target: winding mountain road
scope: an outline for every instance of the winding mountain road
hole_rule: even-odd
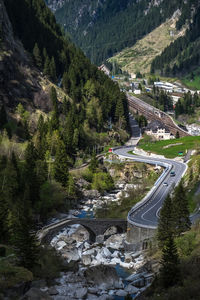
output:
[[[132,150],[134,150],[134,146],[129,147],[124,147],[113,149],[113,153],[117,154],[120,158],[124,158],[129,159],[134,161],[147,163],[164,167],[164,170],[162,174],[156,182],[151,190],[144,199],[135,206],[129,211],[127,219],[130,224],[145,228],[156,229],[158,221],[159,215],[160,210],[164,201],[167,196],[180,181],[182,177],[185,173],[187,169],[187,165],[183,163],[172,160],[166,159],[162,159],[146,157],[145,156],[133,155],[129,153]],[[175,176],[171,177],[170,174],[171,170],[175,172]]]
[[[134,150],[140,138],[140,130],[137,123],[134,119],[130,113],[129,118],[132,135],[131,140],[126,144],[131,146],[118,147],[113,149],[113,153],[124,159],[156,165],[164,167],[164,170],[162,174],[155,183],[151,191],[147,194],[145,198],[133,207],[129,212],[127,218],[128,222],[133,225],[144,228],[156,229],[158,224],[159,214],[164,201],[169,193],[174,189],[184,175],[187,169],[187,164],[170,159],[156,158],[151,157],[147,156],[143,156],[130,154],[130,152]],[[200,210],[190,216],[191,222],[193,223],[200,218]],[[175,176],[170,176],[171,171],[174,171]]]

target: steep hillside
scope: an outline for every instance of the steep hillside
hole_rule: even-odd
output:
[[[34,106],[34,99],[37,98],[39,94],[42,94],[42,88],[40,84],[41,78],[39,71],[35,68],[33,66],[31,62],[30,57],[25,51],[20,41],[14,38],[13,33],[12,27],[7,15],[3,2],[0,0],[0,26],[1,30],[0,45],[0,106],[5,105],[9,111],[14,109],[19,102],[26,103],[26,106],[30,106],[30,108]],[[47,96],[44,92],[41,97],[41,101],[36,104],[36,107],[41,107],[44,99],[48,103]]]
[[[189,28],[186,32],[185,36],[179,38],[173,43],[168,46],[162,53],[162,54],[154,59],[151,66],[151,71],[152,73],[156,72],[164,75],[171,76],[179,76],[181,77],[186,75],[190,72],[195,71],[199,67],[200,59],[200,6],[199,1],[194,1],[191,6],[191,1],[187,1],[183,9],[182,19],[176,24],[178,29],[184,22],[188,24]],[[191,80],[194,80],[194,73],[191,77]]]
[[[171,18],[174,12],[178,9],[182,9],[184,2],[179,0],[167,1],[143,0],[139,1],[133,0],[123,0],[117,1],[103,0],[99,1],[95,0],[89,1],[90,0],[78,1],[65,1],[61,8],[56,10],[55,14],[58,21],[63,26],[66,31],[70,33],[73,40],[76,44],[80,46],[87,56],[91,58],[94,63],[100,63],[109,57],[127,47],[133,46],[136,42],[161,24],[166,21],[167,18]],[[56,1],[51,1],[49,5],[52,5]],[[195,0],[189,1],[192,6],[192,4]]]
[[[28,282],[28,289],[33,279],[51,279],[59,276],[59,272],[64,270],[60,260],[52,251],[44,247],[39,247],[36,232],[48,219],[60,212],[65,213],[77,204],[78,200],[82,197],[81,190],[70,173],[69,169],[90,159],[92,154],[90,177],[92,182],[98,172],[100,184],[104,190],[113,188],[112,179],[105,169],[99,169],[99,164],[96,155],[97,149],[101,151],[104,146],[122,144],[128,137],[128,109],[126,97],[115,83],[95,66],[91,64],[81,51],[77,48],[64,36],[60,27],[56,22],[53,14],[42,0],[0,0],[0,187],[0,299],[20,299],[24,291],[24,287]],[[19,290],[9,290],[16,285],[20,286]],[[110,182],[110,186],[105,188],[105,181]]]
[[[185,33],[185,29],[178,31],[176,28],[176,23],[178,20],[180,15],[180,11],[177,11],[171,19],[169,19],[143,38],[136,43],[133,47],[125,49],[113,57],[109,59],[109,62],[116,62],[122,70],[127,71],[130,73],[135,73],[139,71],[142,73],[149,73],[150,71],[151,64],[154,58],[162,53],[162,52],[170,43],[174,41]]]
[[[128,112],[126,98],[120,91],[117,85],[112,82],[109,78],[92,65],[82,52],[63,36],[60,27],[56,23],[55,18],[42,0],[32,1],[29,0],[15,1],[8,0],[4,2],[14,30],[14,34],[17,39],[13,37],[12,30],[10,23],[6,18],[6,14],[2,15],[2,34],[5,32],[2,36],[1,67],[2,77],[1,75],[2,87],[1,92],[3,95],[4,103],[9,102],[9,105],[16,109],[16,104],[20,101],[30,110],[28,106],[37,108],[41,108],[48,113],[53,107],[49,96],[50,88],[46,87],[51,82],[62,87],[62,91],[57,86],[58,100],[60,97],[59,113],[62,113],[62,108],[60,103],[64,101],[64,97],[67,93],[74,103],[78,120],[74,127],[84,126],[90,140],[91,136],[90,131],[100,132],[107,131],[107,123],[111,120],[113,124],[117,122],[116,111],[117,103],[121,103],[122,108],[120,113],[123,118],[123,128],[127,128]],[[9,35],[8,33],[7,26],[9,30]]]

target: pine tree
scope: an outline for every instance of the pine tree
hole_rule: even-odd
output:
[[[116,120],[117,120],[124,115],[124,108],[123,104],[122,99],[120,96],[117,101],[115,112],[115,116]]]
[[[49,76],[50,76],[50,71],[51,73],[50,68],[50,60],[48,56],[48,54],[45,58],[44,66],[43,71],[44,75]]]
[[[3,129],[5,125],[7,122],[7,114],[5,108],[4,104],[3,106],[2,104],[0,111],[0,129]]]
[[[56,81],[57,80],[56,69],[55,61],[54,57],[52,57],[49,65],[49,72],[50,78],[52,81]]]
[[[25,268],[32,269],[35,265],[37,260],[38,252],[38,248],[36,244],[36,238],[33,232],[33,225],[30,207],[29,204],[29,199],[27,198],[28,194],[25,188],[24,198],[17,201],[17,203],[10,213],[8,217],[9,230],[10,234],[10,241],[14,248],[17,256],[19,260],[19,264]]]
[[[165,241],[162,251],[162,256],[160,274],[161,282],[163,286],[163,287],[167,288],[172,286],[178,283],[180,280],[179,260],[176,246],[174,242],[173,236],[169,236]]]
[[[172,201],[170,196],[168,196],[165,200],[161,210],[160,212],[160,216],[158,224],[157,239],[158,237],[159,246],[162,247],[165,241],[171,236],[173,236],[173,225],[172,206]]]
[[[69,111],[70,111],[71,105],[70,101],[66,99],[68,98],[64,97],[62,108],[62,112],[66,117]]]
[[[98,160],[96,156],[95,152],[93,152],[91,160],[88,169],[89,167],[89,170],[93,173],[95,173],[96,169],[97,171],[98,165]]]
[[[7,224],[8,210],[8,205],[7,200],[5,196],[5,195],[1,189],[0,191],[0,244],[4,242],[8,239],[8,228]]]
[[[37,43],[35,43],[33,50],[33,55],[36,66],[40,69],[41,69],[42,65],[42,60],[40,52],[40,50]]]
[[[67,195],[71,198],[75,198],[76,196],[76,188],[74,180],[72,175],[69,175],[68,181],[67,184]]]
[[[62,80],[62,86],[65,92],[68,94],[70,93],[71,83],[70,79],[67,73],[68,72],[64,72]]]
[[[178,131],[177,130],[175,138],[178,139],[180,138],[180,135]]]
[[[55,158],[54,167],[54,176],[56,180],[62,184],[62,186],[66,187],[67,185],[68,177],[69,175],[68,170],[69,160],[67,155],[65,146],[63,142],[63,141],[60,140],[57,146],[56,154]]]
[[[50,97],[52,104],[53,107],[51,120],[50,123],[51,126],[51,130],[55,130],[59,128],[59,117],[58,104],[57,93],[55,88],[53,87],[51,88]]]
[[[174,226],[173,224],[175,234],[178,236],[183,232],[184,232],[190,229],[191,223],[189,216],[188,202],[186,196],[185,189],[184,189],[182,181],[181,181],[177,188],[175,190],[172,206],[173,208],[173,213],[172,211],[173,216],[173,220]]]
[[[39,192],[40,188],[37,176],[36,169],[36,160],[38,159],[38,155],[37,151],[32,142],[30,142],[27,147],[25,153],[25,162],[24,171],[22,175],[22,181],[24,186],[23,189],[26,185],[26,193],[30,193],[28,197],[32,204],[33,205],[35,205],[40,199]]]

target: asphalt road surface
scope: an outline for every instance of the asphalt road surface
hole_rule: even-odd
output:
[[[134,146],[129,147],[123,147],[113,150],[114,153],[123,158],[132,159],[130,160],[141,162],[148,163],[156,165],[164,166],[165,170],[160,177],[155,183],[153,188],[146,198],[142,200],[139,204],[132,208],[128,215],[128,222],[134,225],[146,228],[150,228],[154,229],[157,227],[159,215],[160,210],[164,201],[167,196],[174,188],[179,182],[184,174],[187,168],[186,164],[172,160],[164,159],[151,158],[142,156],[134,155],[128,153],[129,151],[134,150]],[[175,171],[175,176],[171,177],[170,175],[171,171]]]

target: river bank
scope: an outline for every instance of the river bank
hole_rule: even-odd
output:
[[[80,225],[71,225],[61,231],[51,240],[51,244],[62,257],[67,265],[68,263],[76,265],[75,272],[68,272],[62,273],[60,277],[55,280],[55,284],[50,288],[43,286],[42,291],[48,294],[53,300],[68,299],[86,299],[90,300],[97,299],[111,299],[122,300],[128,295],[133,299],[142,292],[147,285],[151,282],[153,277],[145,256],[142,252],[134,252],[126,251],[126,234],[118,234],[115,227],[109,228],[102,236],[98,236],[95,243],[89,242],[89,234],[87,230]],[[115,190],[102,196],[95,191],[93,191],[80,201],[77,209],[69,212],[69,217],[80,218],[93,218],[96,210],[101,208],[114,202],[119,202],[122,193],[127,193],[128,197],[128,191],[133,185],[123,183],[119,183]]]

